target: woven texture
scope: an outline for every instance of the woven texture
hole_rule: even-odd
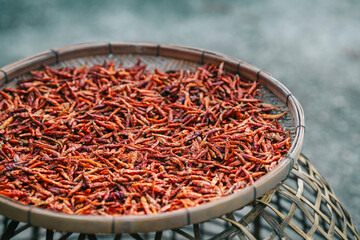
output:
[[[263,197],[258,199],[251,205],[218,218],[203,223],[190,225],[183,228],[143,234],[103,235],[53,232],[49,230],[41,229],[26,224],[5,219],[2,228],[2,239],[29,239],[29,235],[36,239],[211,239],[215,240],[220,239],[329,239],[360,239],[360,235],[355,228],[351,218],[324,179],[305,156],[301,155],[298,161],[294,166],[288,179],[272,191]]]
[[[29,71],[40,68],[45,64],[55,67],[79,67],[86,65],[102,64],[113,60],[116,65],[120,64],[125,67],[134,65],[139,59],[147,65],[147,69],[152,70],[156,67],[162,71],[186,69],[193,70],[204,64],[217,64],[224,63],[224,68],[251,81],[257,80],[262,82],[262,97],[264,101],[273,105],[288,113],[280,122],[284,129],[289,131],[292,138],[292,147],[286,156],[270,173],[266,174],[253,184],[235,193],[221,199],[191,208],[181,209],[176,212],[147,216],[111,216],[107,217],[97,216],[79,216],[67,215],[19,204],[2,197],[0,199],[0,213],[17,221],[24,222],[34,225],[59,231],[89,233],[128,233],[162,231],[166,229],[172,229],[208,220],[243,207],[274,188],[289,175],[289,170],[299,156],[304,133],[304,114],[299,103],[289,90],[269,74],[256,67],[239,60],[220,54],[204,50],[166,44],[142,43],[89,43],[63,47],[44,52],[5,66],[0,74],[0,87],[4,86],[8,87],[15,86],[18,80],[29,77]]]

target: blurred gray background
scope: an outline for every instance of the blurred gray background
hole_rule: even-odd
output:
[[[57,1],[28,1],[24,0],[14,1],[0,0],[0,68],[12,62],[46,50],[76,43],[103,41],[143,41],[180,44],[220,52],[245,61],[270,73],[288,87],[304,107],[306,122],[306,133],[302,152],[308,157],[333,188],[337,196],[351,215],[358,229],[360,229],[360,62],[360,1],[356,0],[252,1],[235,1],[201,0],[167,1],[163,0],[143,1],[136,0],[122,1],[69,0]]]

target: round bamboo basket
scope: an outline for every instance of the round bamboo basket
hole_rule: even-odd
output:
[[[90,43],[74,45],[53,49],[10,64],[0,69],[0,88],[15,86],[19,79],[26,78],[31,70],[39,69],[44,64],[54,67],[79,67],[85,64],[90,65],[101,64],[105,61],[113,61],[128,66],[134,65],[138,59],[147,64],[147,69],[151,70],[156,67],[162,71],[186,69],[194,70],[205,63],[210,64],[219,64],[223,61],[225,70],[238,74],[242,77],[252,81],[261,80],[263,86],[261,90],[264,100],[288,112],[285,118],[280,122],[285,129],[290,131],[292,138],[292,146],[284,159],[271,171],[251,185],[235,193],[217,200],[194,207],[152,215],[130,216],[104,216],[72,215],[45,210],[37,207],[22,204],[0,195],[0,214],[17,221],[25,222],[37,226],[57,231],[61,231],[85,233],[130,233],[159,231],[176,228],[191,224],[203,222],[223,215],[243,207],[269,192],[288,176],[294,163],[299,157],[305,129],[304,124],[304,115],[301,105],[287,88],[269,74],[258,68],[244,62],[225,55],[200,49],[168,44],[142,43],[119,43]]]

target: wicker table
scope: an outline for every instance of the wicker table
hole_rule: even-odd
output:
[[[299,156],[304,134],[304,114],[299,103],[287,88],[269,74],[256,67],[231,57],[201,49],[165,44],[143,43],[88,43],[58,48],[15,62],[0,69],[0,86],[13,87],[19,79],[25,78],[29,71],[40,68],[44,64],[56,67],[80,67],[86,64],[94,65],[109,61],[128,66],[132,66],[139,59],[151,69],[155,67],[163,71],[178,69],[195,69],[203,64],[223,64],[225,70],[238,74],[243,78],[252,81],[261,81],[264,86],[262,94],[263,100],[289,112],[280,123],[292,136],[292,146],[285,158],[268,174],[244,189],[221,199],[195,207],[162,214],[139,216],[90,216],[62,214],[34,207],[22,205],[4,198],[0,199],[1,214],[14,219],[4,219],[4,224],[0,228],[3,239],[29,239],[29,235],[34,239],[118,239],[122,238],[139,239],[258,239],[266,238],[270,239],[327,238],[351,239],[360,238],[350,218],[319,173],[314,169],[307,158],[301,155],[295,166],[291,166]],[[98,233],[110,233],[102,235]]]
[[[4,218],[1,228],[2,239],[31,239],[56,239],[179,239],[302,239],[360,239],[359,235],[350,216],[339,201],[325,180],[305,156],[301,155],[291,172],[288,178],[275,189],[256,201],[251,205],[218,218],[198,224],[189,225],[179,229],[171,229],[160,232],[113,235],[108,235],[76,233],[65,233],[55,232]]]

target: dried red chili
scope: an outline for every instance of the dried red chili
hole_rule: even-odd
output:
[[[141,62],[129,68],[117,67],[112,62],[91,67],[53,69],[48,66],[41,70],[31,72],[32,78],[20,80],[16,89],[4,88],[0,93],[0,194],[26,204],[71,214],[120,215],[160,213],[198,205],[228,195],[249,185],[276,166],[289,149],[291,143],[289,133],[284,131],[277,120],[285,115],[279,109],[262,101],[259,89],[260,82],[245,81],[238,76],[224,71],[223,66],[205,65],[193,72],[184,70],[163,72],[157,69],[151,74]]]

